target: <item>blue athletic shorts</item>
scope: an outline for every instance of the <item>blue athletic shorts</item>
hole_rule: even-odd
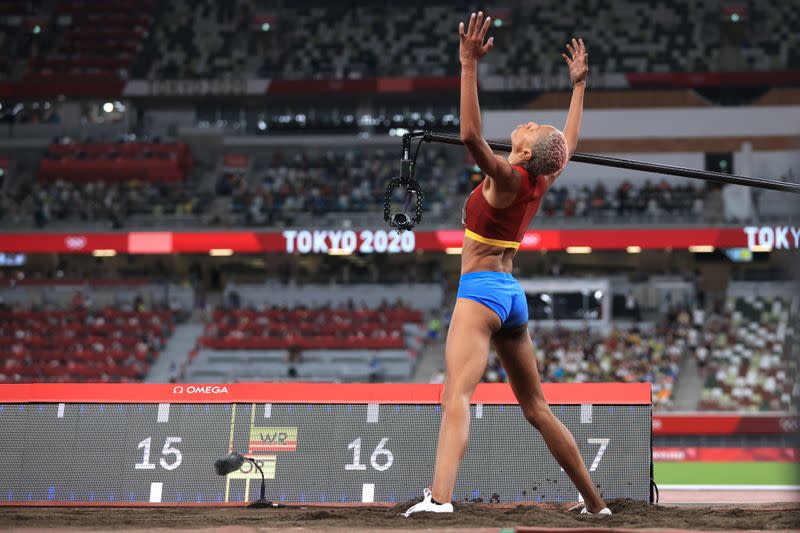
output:
[[[528,323],[529,317],[526,296],[521,286],[511,274],[500,272],[489,271],[468,273],[461,276],[458,290],[457,297],[470,299],[480,303],[493,310],[500,317],[502,329],[512,329]]]

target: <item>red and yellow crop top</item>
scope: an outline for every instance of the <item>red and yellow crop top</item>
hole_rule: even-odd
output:
[[[528,173],[523,167],[515,165],[512,167],[521,177],[519,190],[513,202],[507,207],[500,209],[492,207],[485,198],[482,191],[483,180],[472,192],[465,203],[463,221],[465,228],[465,236],[476,241],[504,248],[519,248],[528,225],[538,210],[545,190],[546,180],[542,177],[531,178]]]

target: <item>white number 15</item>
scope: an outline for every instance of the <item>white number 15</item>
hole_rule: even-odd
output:
[[[173,470],[179,467],[182,462],[182,452],[177,448],[173,447],[173,444],[177,444],[182,442],[182,437],[167,437],[162,450],[162,456],[159,461],[159,465],[166,470]],[[134,466],[135,469],[155,469],[157,465],[150,463],[151,441],[152,437],[148,437],[140,442],[136,448],[143,449],[143,454],[142,461]],[[174,456],[173,462],[168,462],[165,457]]]

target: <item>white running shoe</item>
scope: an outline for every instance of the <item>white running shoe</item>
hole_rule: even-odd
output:
[[[452,503],[437,504],[432,501],[432,493],[427,487],[424,491],[424,499],[407,510],[403,515],[405,517],[409,517],[411,514],[421,512],[446,513],[453,513],[453,507]]]
[[[596,513],[592,513],[588,511],[588,509],[585,504],[581,502],[567,510],[569,511],[567,512],[576,511],[581,508],[580,514],[587,514],[595,516],[604,515],[612,515],[612,512],[607,506]]]
[[[580,514],[587,514],[596,516],[601,515],[612,515],[611,511],[607,506],[596,513],[592,513],[588,511],[588,507],[584,506]]]

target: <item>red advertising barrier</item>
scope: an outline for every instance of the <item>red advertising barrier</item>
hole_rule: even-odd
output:
[[[19,82],[0,90],[0,95],[22,99],[31,99],[64,96],[70,98],[103,98],[117,97],[121,95],[126,82],[111,73],[89,75],[85,74],[56,73],[46,74],[42,73],[28,76]]]
[[[796,433],[798,429],[798,415],[787,413],[747,414],[727,413],[708,413],[670,414],[665,413],[653,415],[653,435],[736,435],[781,434]]]
[[[204,232],[57,233],[0,233],[0,252],[13,253],[91,253],[95,250],[113,250],[120,253],[155,254],[182,253],[207,253],[219,249],[239,253],[298,253],[302,254],[355,253],[408,253],[416,251],[459,251],[463,244],[463,230],[453,230],[406,232],[399,236],[396,232],[381,230],[309,230],[299,229],[280,232],[234,231]],[[794,229],[800,237],[800,228],[783,227],[749,227],[656,229],[562,230],[534,230],[526,232],[520,251],[563,250],[573,247],[587,247],[593,250],[624,250],[631,245],[643,249],[687,249],[692,246],[711,246],[717,248],[745,248],[766,243],[778,250],[797,248]]]
[[[345,403],[354,402],[431,404],[440,402],[441,384],[346,384],[268,383],[238,383],[221,385],[191,384],[166,384],[30,383],[0,385],[0,403],[51,402],[121,403],[138,402],[219,403],[259,401],[317,403]],[[673,414],[653,414],[653,435],[723,435],[796,433],[798,429],[798,416],[788,413],[743,414],[731,413],[689,413]],[[587,404],[628,405],[634,404],[647,405],[651,403],[651,392],[649,383],[544,383],[543,390],[548,403],[566,405]],[[508,384],[479,384],[471,403],[496,404],[515,404],[516,400]]]
[[[255,95],[287,95],[360,94],[458,91],[459,78],[455,76],[417,77],[405,76],[361,79],[331,79],[277,80],[267,79],[233,80],[238,87],[236,93]],[[105,72],[93,75],[61,73],[41,74],[27,77],[21,82],[0,82],[0,96],[24,99],[63,96],[78,98],[98,97],[118,98],[124,94],[133,97],[144,97],[159,94],[163,96],[178,96],[174,91],[157,89],[145,91],[136,89],[154,84],[157,88],[162,80],[119,80],[111,67]],[[683,88],[733,86],[782,86],[800,84],[800,71],[745,72],[626,73],[606,73],[601,82],[608,87],[679,87]],[[554,89],[561,88],[559,82],[537,81],[537,76],[528,76],[505,84],[506,79],[495,76],[499,81],[493,84],[490,76],[485,82],[485,90],[503,91],[537,87]],[[137,30],[122,30],[106,31],[102,29],[84,28],[71,33],[84,38],[95,36],[99,39],[112,37],[118,40],[138,41],[141,37]],[[186,94],[200,98],[215,96],[215,91],[195,90]],[[173,84],[191,86],[195,80],[169,80]],[[117,64],[118,58],[105,58],[109,65]]]
[[[277,383],[241,383],[212,385],[200,384],[141,384],[69,383],[63,384],[31,383],[24,384],[0,385],[0,403],[50,403],[54,402],[77,403],[158,403],[162,402],[185,403],[235,403],[258,402],[287,403],[376,403],[435,404],[440,402],[442,384],[345,384]],[[649,405],[651,401],[650,385],[646,383],[609,383],[542,384],[547,402],[558,405],[595,404],[620,405]],[[509,384],[479,384],[471,403],[480,404],[517,404]]]
[[[229,169],[242,170],[246,169],[248,165],[251,157],[247,154],[232,153],[228,153],[223,155],[223,169]]]
[[[800,83],[800,71],[794,70],[790,71],[764,71],[758,72],[754,71],[738,72],[701,72],[659,73],[652,72],[644,73],[626,73],[625,77],[631,87],[671,87],[690,88],[695,87],[750,86],[770,86],[793,85]]]
[[[797,451],[792,448],[762,447],[750,448],[728,447],[654,447],[653,452],[653,460],[664,462],[786,462],[793,463],[798,461]]]
[[[390,93],[427,92],[456,91],[459,85],[459,78],[454,76],[446,77],[387,77],[351,80],[347,79],[299,80],[271,80],[267,87],[267,93],[271,95],[285,95],[310,94],[314,95],[340,93]]]

